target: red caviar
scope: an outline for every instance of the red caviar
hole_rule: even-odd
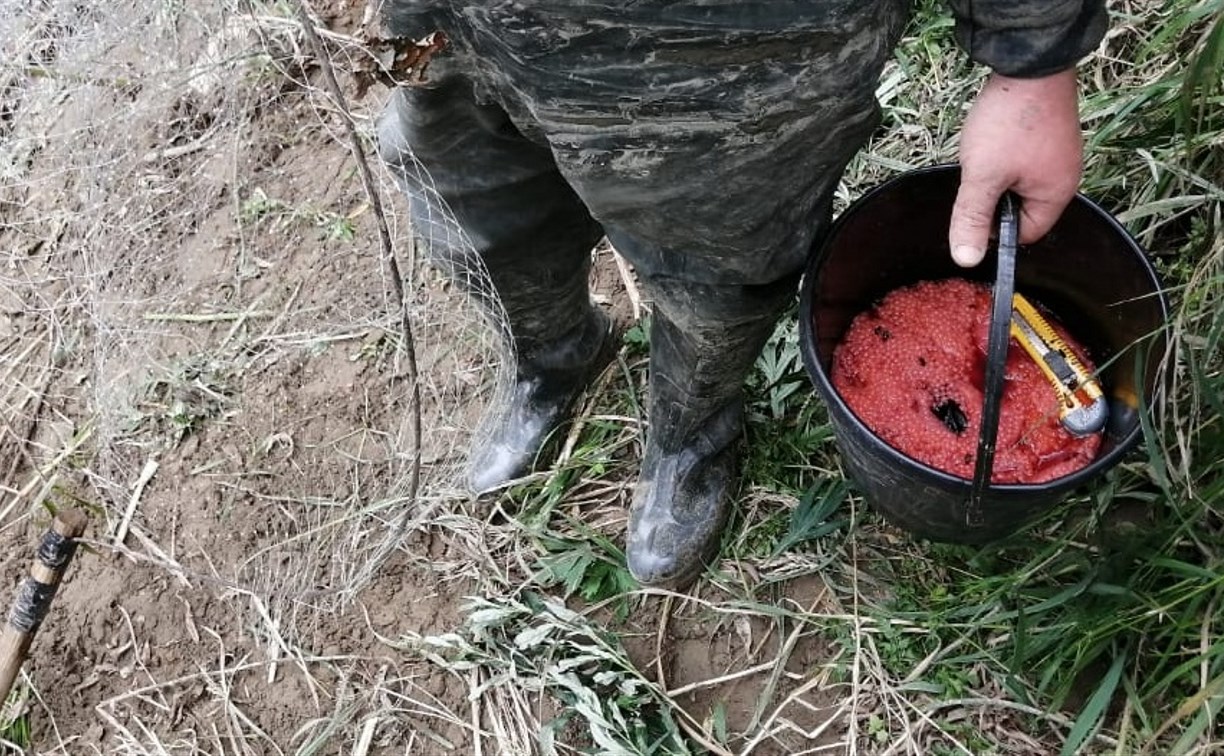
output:
[[[855,318],[834,354],[832,382],[849,407],[876,435],[900,451],[928,465],[963,478],[972,478],[980,427],[991,298],[990,287],[960,279],[924,282],[892,291],[883,300]],[[1098,452],[1102,436],[1075,437],[1060,426],[1058,394],[1039,368],[1013,338],[1009,346],[992,479],[996,483],[1041,483],[1065,476],[1089,464]],[[1058,322],[1046,317],[1090,372],[1095,369],[1083,350]]]

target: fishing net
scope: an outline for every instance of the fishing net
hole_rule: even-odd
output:
[[[327,90],[317,57],[292,10],[262,3],[22,3],[0,2],[0,42],[6,63],[0,74],[0,246],[6,259],[0,279],[5,384],[3,458],[21,460],[6,471],[0,534],[23,526],[47,503],[84,500],[95,511],[94,536],[135,559],[249,598],[253,611],[285,637],[308,643],[316,621],[357,595],[390,556],[466,498],[460,486],[467,441],[505,383],[504,318],[494,309],[474,306],[466,291],[492,301],[480,262],[442,202],[431,202],[427,220],[410,227],[400,191],[373,151],[374,126],[386,89],[343,103]],[[344,73],[368,64],[371,53],[358,39],[361,9],[320,4],[322,42],[350,96],[354,90]],[[392,252],[403,274],[402,294],[391,279],[393,263],[379,243],[377,205],[359,179],[357,160],[370,162]],[[421,263],[438,246],[460,251],[462,286],[454,286]],[[184,524],[213,520],[192,543],[175,541]],[[355,126],[364,155],[356,155],[345,121]],[[435,565],[440,571],[471,569],[457,559]],[[412,333],[402,328],[401,303]]]

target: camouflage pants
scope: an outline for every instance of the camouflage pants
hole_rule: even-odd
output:
[[[617,4],[554,0],[496,0],[478,5],[388,0],[387,21],[396,35],[417,38],[440,29],[451,43],[432,63],[426,85],[396,90],[380,122],[380,153],[402,178],[418,225],[430,222],[436,210],[426,200],[426,186],[436,189],[484,260],[519,339],[551,339],[573,322],[573,307],[585,303],[590,249],[603,233],[632,264],[656,309],[693,340],[692,349],[726,351],[729,340],[749,351],[748,367],[789,298],[813,244],[828,227],[832,195],[845,165],[871,134],[879,119],[874,93],[880,72],[906,21],[909,0],[755,0],[642,0]],[[442,243],[432,253],[444,267],[452,250]]]

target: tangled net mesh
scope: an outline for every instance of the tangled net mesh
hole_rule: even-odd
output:
[[[380,95],[349,110],[320,85],[319,64],[290,8],[234,0],[208,5],[0,0],[0,88],[0,245],[6,258],[0,285],[4,370],[18,388],[5,392],[6,450],[16,451],[25,428],[38,439],[33,463],[48,472],[74,452],[73,495],[94,506],[96,539],[121,543],[130,555],[184,575],[208,578],[241,595],[283,635],[306,644],[318,619],[357,595],[391,554],[438,516],[439,505],[465,498],[460,485],[467,441],[507,383],[504,316],[488,306],[491,289],[475,252],[441,201],[433,202],[428,221],[410,228],[399,191],[371,147]],[[209,543],[176,551],[165,544],[175,518],[194,509],[203,517],[230,517],[244,551],[240,560],[212,560]],[[345,118],[354,122],[374,174],[399,265],[411,334],[402,333],[392,262],[380,253],[373,209],[358,180]],[[39,485],[22,496],[14,474],[0,500],[0,530],[12,527],[37,511]],[[451,286],[423,265],[430,248],[468,249],[463,286]],[[321,28],[330,58],[341,72],[369,53],[353,38]],[[317,151],[318,165],[294,191],[295,164],[278,158]],[[41,411],[68,429],[57,438],[33,426]],[[336,428],[343,416],[360,418],[359,428]],[[323,419],[311,425],[312,403]]]

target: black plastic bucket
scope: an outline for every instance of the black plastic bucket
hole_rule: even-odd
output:
[[[846,472],[868,502],[896,524],[920,537],[960,543],[984,543],[1010,534],[1122,460],[1141,440],[1140,407],[1151,406],[1156,387],[1157,367],[1165,349],[1166,298],[1145,253],[1113,217],[1082,195],[1075,198],[1051,232],[1036,244],[1020,249],[1015,261],[1015,289],[1050,309],[1089,350],[1111,408],[1102,444],[1093,463],[1070,475],[1042,484],[989,484],[997,417],[992,420],[988,398],[983,418],[977,483],[935,469],[896,450],[869,430],[840,398],[829,377],[833,353],[854,317],[891,290],[921,281],[960,277],[995,283],[998,291],[1011,266],[996,266],[996,254],[975,269],[960,269],[950,258],[947,239],[951,211],[960,178],[957,166],[941,166],[904,173],[864,195],[841,215],[807,267],[801,290],[800,345],[805,367],[827,406]],[[996,307],[996,332],[1004,319]],[[986,395],[991,395],[989,364]]]

